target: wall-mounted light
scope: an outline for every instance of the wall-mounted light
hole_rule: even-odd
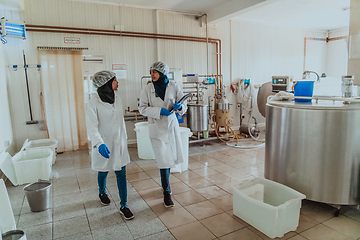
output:
[[[25,22],[21,21],[10,20],[3,17],[2,19],[1,17],[1,36],[4,37],[12,37],[24,39],[26,38],[25,31]]]

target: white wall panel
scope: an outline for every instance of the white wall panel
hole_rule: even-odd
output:
[[[340,39],[338,40],[329,41],[327,45],[327,53],[326,72],[329,77],[338,78],[340,82],[340,80],[342,75],[347,75],[348,51],[348,39]],[[349,28],[340,29],[329,32],[329,38],[333,38],[340,37],[349,36]]]
[[[8,94],[8,85],[6,81],[6,75],[5,73],[6,71],[4,55],[4,46],[6,45],[1,44],[0,47],[0,152],[1,152],[7,148],[13,141],[13,136],[11,120],[10,114]],[[0,175],[1,177],[1,172]]]
[[[231,45],[233,68],[233,79],[240,78],[251,78],[257,85],[271,80],[271,76],[282,75],[291,75],[297,78],[301,77],[303,65],[304,47],[304,37],[313,37],[311,32],[299,31],[299,29],[292,29],[281,27],[262,24],[253,22],[240,21],[232,21],[231,35],[232,37],[232,47]],[[318,50],[311,49],[306,55],[319,55]],[[318,64],[322,64],[321,60]]]
[[[325,32],[316,32],[269,25],[256,22],[235,20],[230,23],[228,21],[218,24],[216,29],[218,36],[222,36],[223,46],[223,50],[222,58],[223,62],[224,84],[229,86],[232,81],[241,78],[250,78],[253,85],[256,85],[271,81],[271,77],[280,75],[291,76],[298,78],[302,78],[304,55],[304,37],[325,37]],[[320,48],[308,50],[308,54],[317,58],[311,62],[307,63],[307,67],[318,67],[314,70],[321,71],[325,71],[326,59],[324,54],[326,47],[325,41]],[[234,126],[239,125],[239,110],[236,106],[236,96],[227,88],[227,97],[233,104],[229,113],[235,118]],[[266,121],[258,112],[256,104],[256,96],[255,94],[253,115],[261,122]]]
[[[104,56],[104,65],[106,69],[111,69],[112,64],[126,64],[127,70],[127,79],[120,81],[119,91],[122,95],[124,108],[137,109],[137,99],[141,90],[141,77],[149,74],[149,65],[157,60],[162,60],[168,63],[170,67],[183,69],[183,74],[192,73],[207,74],[206,43],[109,36],[74,34],[28,32],[26,41],[10,39],[4,50],[7,65],[22,64],[22,50],[25,50],[29,64],[36,64],[38,60],[36,46],[75,47],[85,47],[90,49],[82,53],[86,55],[95,55]],[[208,37],[222,39],[222,72],[224,76],[224,84],[228,86],[232,80],[239,78],[251,78],[256,85],[270,80],[272,75],[292,75],[296,77],[301,77],[303,62],[303,37],[324,37],[324,33],[303,31],[298,29],[283,28],[264,24],[242,21],[231,21],[226,21],[208,30]],[[24,20],[27,24],[46,25],[114,30],[114,25],[121,25],[125,31],[144,32],[202,37],[206,37],[206,27],[200,27],[200,22],[194,16],[171,12],[101,4],[79,2],[59,0],[25,0],[25,11],[7,10],[0,10],[5,17],[17,20]],[[33,139],[46,137],[46,132],[40,131],[38,125],[24,125],[28,117],[26,90],[23,78],[19,78],[12,73],[7,76],[10,87],[10,102],[15,141],[18,149],[26,138]],[[209,74],[216,74],[216,51],[215,44],[209,44]],[[34,100],[34,110],[37,115],[35,120],[42,120],[41,106],[39,102],[39,91],[31,93]],[[64,37],[76,37],[82,39],[80,44],[64,44]],[[227,89],[227,98],[235,105],[235,97]],[[211,86],[206,95],[213,95],[213,86]],[[238,113],[232,109],[236,124]],[[32,82],[31,89],[38,89],[37,84]]]

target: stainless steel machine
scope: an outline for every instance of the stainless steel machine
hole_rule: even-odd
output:
[[[207,131],[208,129],[208,105],[202,104],[188,104],[187,117],[187,127],[190,128],[192,132],[198,132]]]
[[[348,104],[343,102],[327,101],[312,101],[312,103],[303,104],[292,101],[277,101],[269,100],[266,106],[266,140],[265,163],[265,177],[288,186],[306,195],[307,199],[337,205],[358,205],[360,200],[360,103]]]

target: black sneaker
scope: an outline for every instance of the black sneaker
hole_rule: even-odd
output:
[[[164,197],[164,203],[165,207],[169,208],[170,207],[174,207],[174,204],[171,198],[171,195],[169,194],[165,194]]]
[[[99,194],[99,197],[102,205],[109,205],[111,202],[106,193],[102,194],[103,195]]]
[[[124,217],[126,220],[129,220],[134,218],[134,215],[133,214],[128,207],[123,207],[125,208],[120,208],[120,212]]]

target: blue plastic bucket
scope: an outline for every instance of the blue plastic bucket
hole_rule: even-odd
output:
[[[305,97],[311,97],[313,96],[314,80],[297,80],[299,81],[295,81],[293,86],[294,92],[294,96]],[[295,98],[295,102],[310,102],[313,100],[311,99],[299,99]]]

